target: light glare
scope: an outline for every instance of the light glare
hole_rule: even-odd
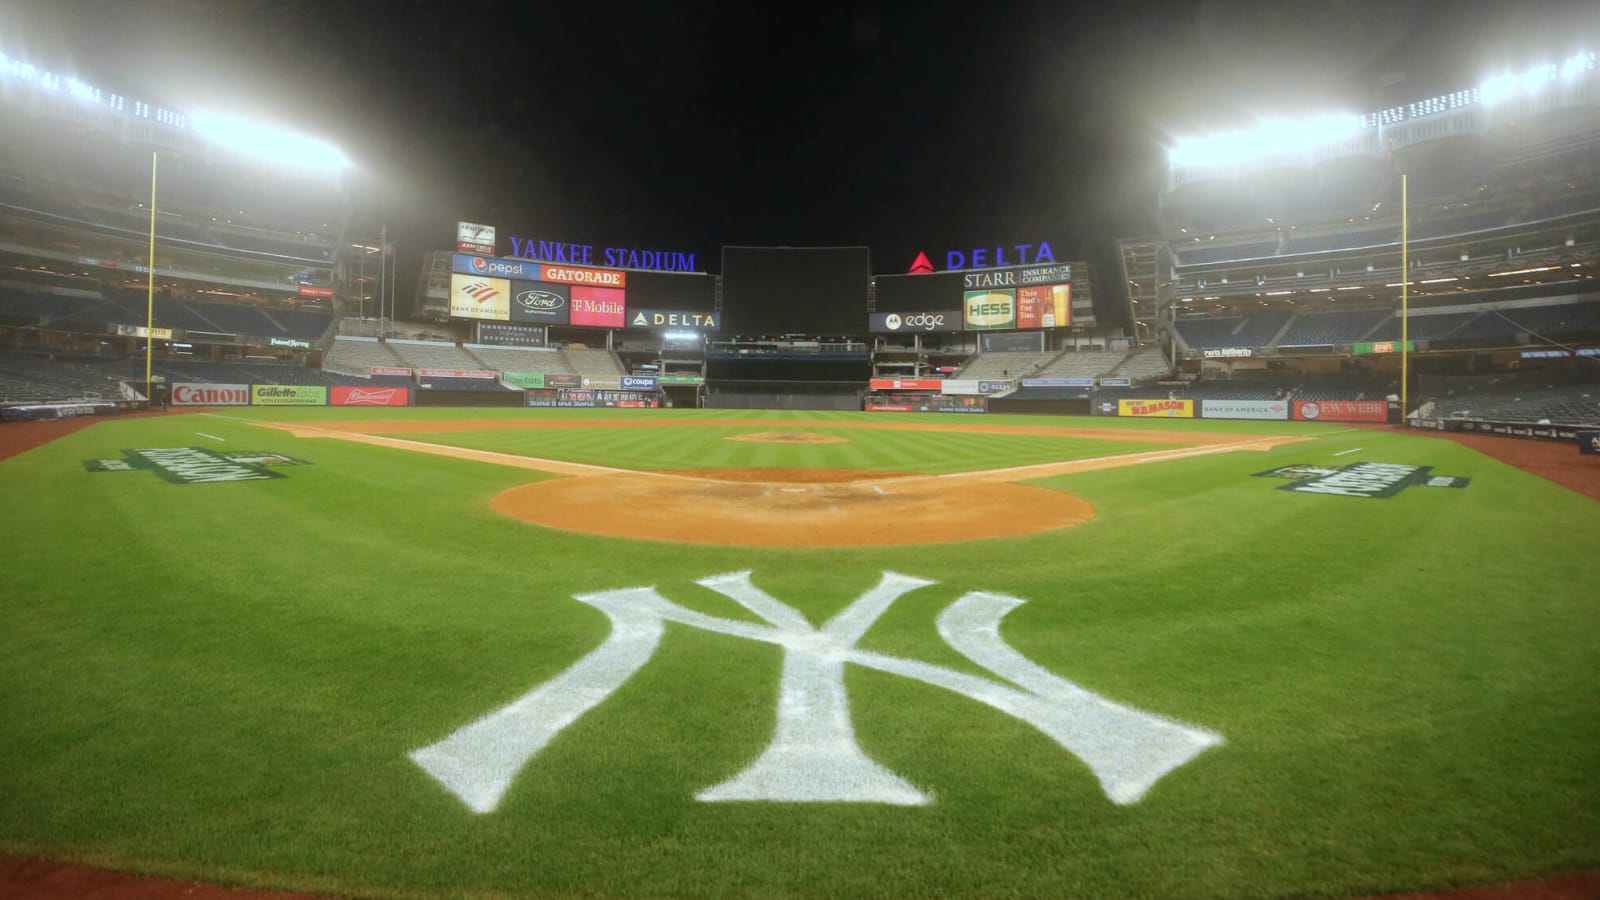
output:
[[[338,148],[329,143],[234,117],[215,113],[197,113],[192,116],[193,128],[207,139],[223,146],[268,160],[302,168],[337,171],[349,166],[349,160]]]

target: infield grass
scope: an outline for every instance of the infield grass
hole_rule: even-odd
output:
[[[183,877],[358,895],[1237,897],[1340,896],[1508,880],[1600,864],[1600,601],[1595,598],[1600,504],[1446,441],[1399,433],[1277,423],[981,417],[981,423],[1136,428],[1158,448],[1163,429],[1311,436],[1311,442],[1052,477],[1035,483],[1088,498],[1098,516],[1071,529],[966,544],[832,550],[727,548],[599,538],[524,525],[488,510],[496,492],[543,476],[536,472],[259,428],[250,419],[340,422],[347,411],[252,410],[240,414],[107,421],[1,464],[0,849]],[[857,738],[869,756],[935,797],[928,806],[695,802],[695,793],[738,772],[763,749],[773,730],[781,654],[776,648],[674,625],[640,674],[561,734],[522,771],[496,812],[476,816],[405,757],[560,673],[606,638],[608,622],[572,594],[650,584],[681,605],[736,619],[749,615],[694,581],[735,570],[820,624],[891,570],[939,581],[903,597],[864,636],[862,647],[982,674],[937,637],[933,618],[965,591],[998,591],[1028,600],[1002,623],[1005,640],[1039,665],[1109,698],[1218,732],[1228,741],[1168,775],[1137,805],[1111,804],[1082,763],[1028,726],[964,697],[856,667],[845,675]],[[848,444],[785,446],[720,441],[739,428],[471,432],[424,436],[428,440],[633,468],[790,465],[934,472],[1133,452],[1138,443],[999,435],[907,434],[808,423],[862,421],[849,414],[654,413],[689,420],[749,419],[750,430],[816,430],[848,437]],[[185,447],[278,452],[310,462],[272,481],[175,486],[142,471],[85,473],[82,460],[119,457],[124,447]],[[1409,488],[1388,501],[1298,494],[1251,474],[1283,464],[1410,463],[1473,479],[1468,489]],[[618,419],[618,414],[469,410],[470,418]],[[463,418],[464,410],[382,410],[363,419]]]

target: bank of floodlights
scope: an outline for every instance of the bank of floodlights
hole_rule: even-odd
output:
[[[1542,64],[1517,73],[1498,73],[1487,78],[1477,86],[1364,115],[1340,114],[1264,121],[1254,127],[1204,136],[1179,139],[1168,151],[1170,167],[1205,167],[1244,164],[1263,159],[1301,153],[1351,137],[1364,128],[1393,126],[1409,120],[1480,104],[1489,107],[1525,97],[1532,97],[1557,86],[1574,84],[1597,70],[1597,53],[1584,50],[1559,63]]]
[[[103,91],[76,78],[58,75],[0,53],[0,78],[22,81],[41,91],[65,93],[80,103],[151,120],[169,128],[195,131],[214,144],[267,161],[299,168],[335,172],[348,167],[351,163],[338,148],[326,142],[223,114],[199,114],[195,116]]]

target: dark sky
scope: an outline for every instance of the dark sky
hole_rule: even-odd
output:
[[[904,272],[919,249],[941,262],[943,250],[1050,241],[1057,257],[1110,261],[1111,240],[1151,232],[1162,167],[1161,143],[1171,135],[1237,124],[1254,115],[1376,108],[1384,102],[1468,86],[1497,66],[1521,66],[1595,48],[1594,4],[1424,0],[1280,0],[1274,3],[1171,2],[1023,3],[668,4],[407,2],[132,0],[55,0],[0,8],[0,50],[46,68],[190,110],[216,107],[285,124],[338,143],[359,164],[358,212],[365,223],[387,221],[404,254],[449,246],[458,217],[496,225],[507,233],[612,246],[693,250],[715,271],[721,244],[871,245],[876,272]],[[1406,72],[1407,82],[1381,89],[1386,72]]]

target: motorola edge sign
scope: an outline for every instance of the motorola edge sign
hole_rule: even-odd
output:
[[[869,331],[875,333],[936,332],[958,332],[962,330],[962,315],[959,309],[940,311],[889,313],[874,313],[869,316]]]

